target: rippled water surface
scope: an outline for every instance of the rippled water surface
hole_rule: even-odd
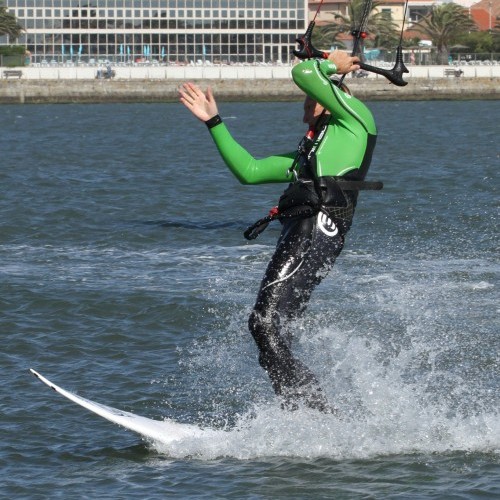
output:
[[[498,227],[499,101],[371,103],[380,133],[369,177],[386,183],[382,192],[363,192],[346,247],[331,273],[314,294],[309,309],[296,326],[295,350],[317,374],[329,398],[342,410],[342,419],[305,410],[284,414],[257,362],[256,348],[246,328],[247,318],[280,228],[276,225],[249,244],[241,232],[274,205],[283,185],[241,186],[225,169],[205,129],[178,104],[136,105],[41,105],[0,107],[0,211],[0,313],[2,384],[0,425],[0,490],[9,498],[497,498],[500,494]],[[236,138],[256,156],[292,150],[303,132],[301,102],[291,103],[220,103],[220,111]],[[167,445],[142,442],[139,437],[89,413],[49,390],[28,373],[31,366],[62,386],[94,400],[156,419],[169,418],[202,426],[206,434]]]

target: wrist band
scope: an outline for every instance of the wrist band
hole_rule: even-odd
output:
[[[221,123],[222,123],[222,118],[217,114],[205,122],[206,126],[207,124],[208,129],[210,129]]]

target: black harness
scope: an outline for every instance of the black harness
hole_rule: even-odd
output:
[[[325,212],[341,226],[348,230],[353,216],[358,190],[381,190],[384,184],[379,181],[350,180],[345,178],[332,176],[320,177],[316,176],[316,152],[324,137],[329,121],[329,116],[323,112],[318,119],[314,130],[310,129],[300,142],[292,165],[288,170],[288,174],[292,173],[296,180],[289,185],[280,198],[277,206],[270,210],[267,216],[258,220],[244,231],[244,237],[249,240],[254,239],[267,228],[268,224],[274,220],[283,220],[296,217],[309,217],[315,215],[320,211]],[[370,140],[362,165],[364,173],[368,168],[375,143],[375,136]]]

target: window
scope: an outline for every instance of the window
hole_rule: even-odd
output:
[[[296,36],[306,28],[308,14],[304,9],[305,2],[294,0],[184,0],[48,0],[8,0],[12,10],[28,30],[41,29],[35,41],[35,33],[24,34],[27,46],[39,59],[50,56],[54,50],[54,43],[61,44],[63,38],[67,46],[81,43],[85,49],[84,53],[112,58],[120,55],[120,44],[130,48],[131,55],[143,55],[144,45],[151,46],[151,54],[159,54],[163,46],[168,54],[204,54],[213,61],[212,54],[219,54],[219,61],[253,61],[262,59],[262,30],[273,37],[268,43],[277,47],[269,46],[270,54],[276,54],[275,60],[284,48],[290,52],[289,61],[292,57],[291,50]],[[201,41],[193,39],[190,43],[182,32],[189,26],[204,37]],[[221,41],[222,33],[212,33],[218,30],[235,33],[234,39]],[[380,12],[389,17],[394,15],[387,6]],[[90,33],[86,30],[97,29],[98,33]],[[146,33],[151,28],[155,33]],[[53,32],[56,28],[62,32]],[[132,34],[127,30],[136,30]],[[409,12],[414,15],[414,9]]]
[[[383,17],[387,19],[392,19],[392,10],[389,8],[382,8],[381,11],[382,18]]]

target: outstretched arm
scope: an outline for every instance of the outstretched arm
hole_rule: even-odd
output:
[[[281,155],[276,155],[261,159],[256,159],[233,138],[220,118],[215,120],[210,120],[218,115],[218,108],[210,87],[204,92],[195,84],[189,82],[181,85],[179,93],[180,102],[186,106],[198,119],[206,123],[209,128],[212,137],[224,161],[228,167],[242,184],[256,184],[274,182],[283,182],[291,180],[291,174],[288,173],[288,169],[293,162],[294,152]]]

